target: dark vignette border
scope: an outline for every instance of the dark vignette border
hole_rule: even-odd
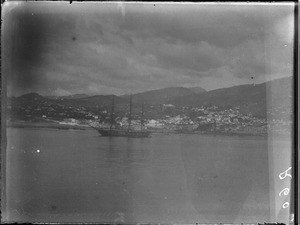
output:
[[[298,89],[300,85],[300,79],[298,79],[299,73],[299,52],[300,54],[299,45],[299,0],[291,0],[295,3],[294,10],[294,48],[293,67],[294,77],[293,75],[294,83],[293,87],[294,97],[294,114],[293,121],[294,119],[293,134],[294,134],[293,139],[292,164],[293,172],[292,188],[293,192],[292,200],[293,204],[293,208],[291,209],[294,214],[294,224],[299,224],[299,216],[300,212],[299,207],[300,198],[299,194],[300,190],[299,183],[299,172],[298,174],[299,166],[299,145],[300,133],[297,131],[300,129],[300,125],[298,120],[300,115],[298,108],[300,104],[300,97]],[[1,209],[6,209],[5,198],[5,185],[6,181],[5,174],[6,145],[6,129],[5,125],[6,93],[6,86],[5,77],[2,76],[2,31],[2,17],[0,26],[1,30],[0,43],[1,41],[0,50],[1,54],[0,55],[0,112],[1,110],[0,125],[1,128],[0,133],[0,144],[1,148],[0,155],[0,179],[1,187],[0,185],[1,195]],[[228,2],[234,2],[226,0],[224,1],[202,0],[194,0],[184,1],[170,0],[169,2]],[[277,2],[275,1],[249,0],[247,1],[236,1],[239,2],[251,3],[260,2]],[[79,2],[92,2],[93,0],[74,0]],[[111,0],[104,0],[100,1],[94,0],[95,2],[105,2]],[[165,1],[159,0],[151,0],[154,2],[163,2]],[[10,0],[1,0],[1,5],[6,1]],[[73,0],[61,0],[66,1],[72,3]],[[126,2],[131,0],[118,0]],[[42,1],[52,1],[50,0],[39,0]],[[285,2],[284,0],[282,1],[276,1],[279,2]],[[26,0],[19,0],[22,1],[28,1]],[[37,1],[35,0],[28,0],[31,1]],[[143,1],[147,3],[147,0]],[[56,1],[58,0],[51,0]]]
[[[298,192],[300,191],[298,186],[299,178],[298,169],[299,157],[298,153],[299,149],[299,144],[298,139],[300,138],[298,130],[300,128],[298,119],[299,114],[298,110],[299,102],[299,94],[298,90],[299,86],[299,80],[298,78],[299,72],[298,68],[299,64],[299,43],[298,45],[299,38],[298,34],[299,30],[298,29],[299,13],[298,9],[299,5],[299,1],[295,2],[294,15],[294,69],[294,123],[294,135],[293,139],[294,142],[292,160],[294,171],[294,180],[293,184],[294,192],[294,224],[298,224],[299,220],[299,210],[298,206],[299,202],[299,196]]]

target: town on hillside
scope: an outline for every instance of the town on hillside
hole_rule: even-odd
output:
[[[141,122],[141,118],[143,115],[143,128],[156,133],[184,133],[189,134],[197,133],[236,134],[266,135],[269,131],[282,133],[291,131],[291,119],[287,118],[276,118],[271,116],[261,117],[241,112],[240,106],[230,106],[222,107],[214,105],[190,106],[178,106],[170,104],[145,105],[144,115],[141,114],[141,110],[138,105],[133,108],[133,113],[131,117],[131,127],[137,130],[142,129]],[[27,94],[29,95],[10,99],[7,108],[7,115],[8,125],[15,126],[22,124],[44,124],[47,128],[47,123],[51,127],[58,127],[84,129],[90,128],[88,125],[96,125],[105,128],[109,128],[111,119],[111,109],[109,101],[107,105],[95,104],[79,104],[79,102],[62,99],[51,99],[35,94]],[[115,124],[122,129],[128,127],[128,106],[125,104],[118,104],[115,109],[114,116]],[[290,114],[285,107],[279,107],[271,111],[280,112],[285,115]],[[270,114],[271,112],[265,112]]]

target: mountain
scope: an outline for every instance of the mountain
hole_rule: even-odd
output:
[[[292,102],[293,98],[292,87],[293,82],[291,77],[287,77],[258,84],[241,85],[232,87],[197,93],[193,92],[190,88],[178,87],[173,87],[149,91],[144,92],[132,95],[133,101],[133,107],[136,111],[140,110],[140,104],[144,103],[147,105],[159,105],[169,103],[179,107],[186,106],[190,106],[194,107],[201,106],[217,106],[220,108],[228,108],[239,107],[241,113],[246,114],[251,114],[257,117],[273,119],[280,118],[291,118],[293,108]],[[69,98],[51,99],[42,96],[36,93],[29,93],[19,97],[10,99],[8,103],[21,108],[20,112],[26,108],[41,108],[40,106],[46,107],[59,108],[63,111],[68,108],[86,107],[86,109],[96,112],[101,109],[111,110],[112,100],[114,97],[115,109],[117,111],[129,112],[129,95],[122,96],[108,95],[98,95],[85,97],[82,95],[77,95]],[[196,90],[202,90],[198,86]]]
[[[16,103],[19,104],[28,105],[33,104],[37,104],[41,102],[45,102],[50,100],[36,93],[29,93],[18,97],[11,99],[11,101]]]
[[[77,99],[89,97],[89,95],[83,94],[74,94],[74,95],[58,96],[44,96],[45,98],[52,99]]]
[[[89,97],[89,95],[83,94],[73,94],[75,95],[60,96],[57,98],[62,99],[76,99],[85,98]]]
[[[189,87],[189,89],[193,92],[197,94],[201,93],[206,92],[206,90],[200,87]]]
[[[18,97],[9,98],[7,102],[8,105],[12,105],[15,107],[32,107],[30,106],[36,107],[37,105],[46,104],[51,104],[55,102],[55,100],[52,100],[44,97],[36,93],[29,93]]]
[[[132,99],[133,103],[143,103],[153,105],[157,105],[165,103],[168,103],[175,99],[179,97],[187,96],[193,94],[194,94],[194,92],[188,88],[180,87],[168,87],[170,88],[165,88],[161,89],[148,91],[132,95]],[[126,99],[129,99],[129,95],[124,95],[126,96],[120,96]]]
[[[73,101],[80,102],[84,102],[99,105],[106,106],[110,106],[112,103],[113,98],[116,105],[118,104],[122,104],[127,103],[126,99],[123,98],[118,96],[112,95],[97,95],[93,96],[77,99]]]
[[[276,108],[280,108],[291,109],[292,93],[291,94],[292,86],[292,77],[287,77],[255,85],[242,85],[214,90],[203,93],[195,94],[187,96],[179,97],[173,100],[173,105],[184,106],[188,106],[215,105],[221,107],[234,107],[239,106],[242,113],[250,113],[256,116],[261,117],[267,117],[267,112],[271,111],[273,112]]]
[[[23,101],[33,101],[45,99],[45,98],[37,93],[27,93],[29,94],[25,94],[16,98],[17,99]]]

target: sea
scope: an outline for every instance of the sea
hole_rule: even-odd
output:
[[[65,130],[41,128],[15,128],[9,127],[6,132],[6,208],[3,213],[3,219],[8,221],[25,222],[73,222],[122,223],[182,223],[186,224],[195,223],[237,223],[268,222],[270,218],[270,196],[268,146],[268,138],[260,136],[232,136],[205,134],[154,134],[149,138],[102,137],[94,130]],[[278,140],[278,145],[284,145],[290,140],[283,138]]]

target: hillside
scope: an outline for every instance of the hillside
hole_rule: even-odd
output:
[[[221,107],[233,106],[232,107],[240,106],[240,110],[244,113],[251,113],[256,116],[262,117],[266,117],[268,111],[273,111],[277,108],[282,108],[291,109],[291,103],[292,95],[291,90],[292,78],[290,77],[275,80],[255,85],[243,85],[220,89],[210,91],[203,93],[180,97],[176,99],[174,99],[172,103],[179,106],[200,106],[215,105]]]
[[[148,91],[132,95],[133,104],[134,103],[143,103],[151,105],[157,105],[165,103],[168,103],[175,99],[179,97],[186,96],[193,94],[194,94],[194,92],[188,88],[180,87],[171,87],[167,88]],[[124,98],[129,98],[129,96],[121,96]]]
[[[73,94],[75,95],[60,96],[57,98],[64,99],[78,99],[85,98],[89,97],[89,95],[83,94]]]
[[[174,87],[148,91],[132,95],[133,101],[133,110],[138,113],[141,108],[141,104],[144,102],[147,112],[153,115],[159,115],[162,104],[170,103],[178,108],[186,106],[194,107],[205,106],[217,106],[221,109],[238,107],[242,114],[251,114],[257,117],[274,119],[279,118],[290,118],[292,110],[292,78],[288,77],[254,85],[243,85],[209,91],[208,92],[194,93],[191,89],[182,87]],[[35,109],[36,113],[46,113],[49,109],[54,111],[58,114],[65,114],[66,110],[77,112],[84,110],[96,113],[104,109],[110,111],[112,104],[112,99],[114,98],[115,111],[126,113],[129,109],[129,96],[100,95],[85,97],[80,98],[78,94],[76,98],[66,98],[50,99],[42,96],[36,93],[30,93],[11,99],[7,104],[12,104],[14,108],[18,107],[20,116],[26,108],[28,112]],[[179,113],[175,110],[173,114]],[[71,111],[68,115],[72,115]]]
[[[15,98],[16,99],[19,101],[27,102],[38,101],[39,101],[47,99],[37,93],[27,93],[29,94],[25,94],[19,97]]]
[[[125,103],[127,102],[126,99],[124,99],[120,97],[113,95],[94,95],[96,96],[92,96],[78,99],[68,99],[69,102],[72,102],[80,104],[87,104],[92,105],[90,104],[105,106],[111,106],[113,98],[116,105],[119,104]]]
[[[48,105],[52,104],[56,102],[56,100],[50,99],[42,96],[37,93],[29,93],[18,97],[8,98],[8,102],[7,100],[8,105],[12,105],[20,107],[23,106],[29,106],[36,107],[37,105],[44,104],[48,104]]]
[[[190,90],[196,94],[203,93],[207,91],[201,87],[189,87]]]

